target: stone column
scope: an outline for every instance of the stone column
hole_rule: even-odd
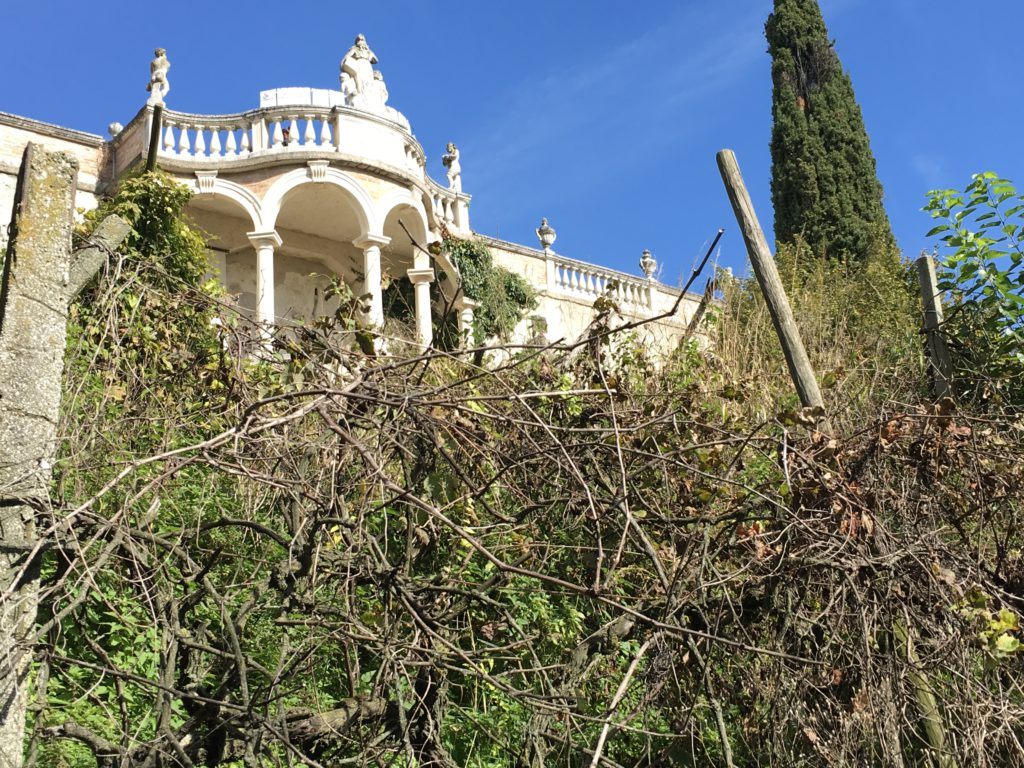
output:
[[[390,238],[378,235],[366,235],[352,243],[363,251],[363,283],[360,294],[370,296],[370,307],[367,317],[367,324],[373,328],[379,328],[383,326],[383,311],[381,277],[381,247],[390,243]]]
[[[436,276],[432,268],[407,270],[407,276],[414,285],[415,295],[415,307],[417,340],[423,349],[429,348],[433,340],[430,293],[430,285]]]
[[[261,328],[261,334],[266,342],[270,341],[275,315],[274,249],[282,244],[282,240],[275,230],[261,232],[251,232],[246,235],[256,251],[256,292],[257,296],[256,319]]]

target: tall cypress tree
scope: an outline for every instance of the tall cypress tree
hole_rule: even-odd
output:
[[[852,84],[833,47],[817,0],[777,0],[765,27],[773,64],[772,192],[777,243],[787,243],[801,236],[817,256],[858,261],[865,259],[872,245],[895,246],[895,240],[882,203],[883,191],[876,174],[876,166]]]

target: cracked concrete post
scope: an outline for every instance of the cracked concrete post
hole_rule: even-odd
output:
[[[15,214],[16,229],[9,244],[0,287],[0,768],[19,768],[23,762],[24,730],[32,649],[31,636],[36,614],[38,591],[38,561],[29,557],[36,540],[35,521],[36,509],[47,504],[55,455],[65,347],[74,202],[78,163],[71,155],[50,152],[30,143],[23,158]]]

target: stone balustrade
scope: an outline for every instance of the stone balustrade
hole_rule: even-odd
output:
[[[462,195],[442,186],[429,178],[427,183],[434,214],[449,226],[464,229],[466,224],[462,219],[466,196]]]
[[[425,156],[421,147],[409,130],[407,121],[393,110],[395,116],[371,114],[351,107],[307,104],[297,105],[266,106],[237,114],[213,115],[192,114],[171,110],[164,111],[158,150],[161,157],[180,163],[216,164],[290,152],[343,153],[378,161],[421,179],[425,178]],[[151,107],[147,107],[118,137],[118,145],[126,145],[136,134],[139,144],[148,147]]]
[[[548,288],[550,292],[576,297],[591,302],[602,296],[607,296],[620,305],[641,309],[651,309],[653,305],[652,281],[637,278],[624,273],[557,256],[551,256],[548,263]]]
[[[272,150],[316,150],[335,151],[339,148],[338,113],[330,108],[308,106],[300,108],[277,107],[233,115],[193,115],[172,111],[165,111],[160,150],[161,155],[184,159],[230,160]]]

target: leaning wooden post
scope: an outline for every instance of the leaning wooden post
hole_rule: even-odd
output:
[[[935,262],[929,255],[923,253],[916,261],[924,313],[924,328],[927,338],[934,376],[934,392],[937,398],[942,398],[950,395],[953,370],[950,355],[941,328],[944,319],[940,293],[938,289]]]
[[[741,175],[734,153],[730,150],[721,150],[717,156],[718,166],[743,235],[751,262],[781,344],[790,373],[801,401],[804,407],[824,409],[824,402],[815,375],[804,346],[774,260]]]
[[[117,217],[108,217],[90,249],[80,253],[82,263],[72,263],[71,240],[78,163],[70,154],[49,152],[31,143],[25,151],[16,192],[13,225],[0,285],[0,768],[19,768],[23,763],[23,745],[33,633],[38,597],[37,514],[48,507],[55,459],[69,303],[101,263],[93,250],[118,247],[129,226]]]

